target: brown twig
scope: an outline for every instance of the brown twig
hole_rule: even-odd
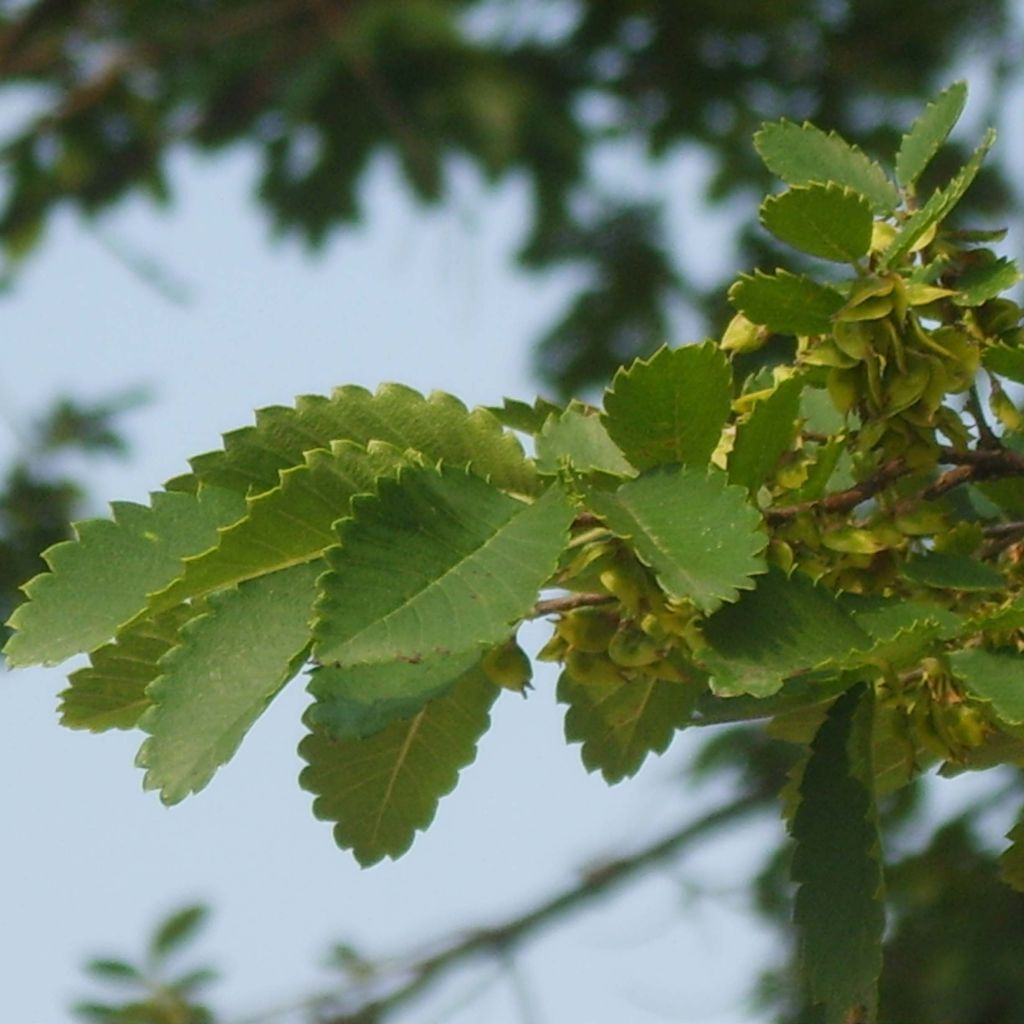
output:
[[[610,603],[616,600],[613,595],[598,593],[577,593],[538,601],[529,616],[531,618],[538,618],[545,615],[561,613],[584,607],[598,606]]]

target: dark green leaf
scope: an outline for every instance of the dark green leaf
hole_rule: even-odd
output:
[[[149,947],[151,956],[155,959],[163,959],[179,950],[194,938],[205,924],[209,911],[205,905],[192,905],[183,908],[169,916],[159,924],[150,941]]]
[[[855,262],[867,253],[871,243],[873,224],[871,207],[867,199],[858,192],[830,183],[794,187],[781,194],[768,197],[760,208],[761,223],[780,240],[805,253],[835,262],[846,263]]]
[[[579,472],[600,472],[618,476],[634,476],[636,471],[610,437],[598,414],[576,406],[571,406],[558,417],[553,416],[548,419],[536,440],[536,456],[538,469],[543,473],[556,474],[566,463]]]
[[[982,352],[982,365],[991,372],[1019,383],[1024,383],[1024,350],[1001,344],[985,347]]]
[[[971,694],[980,699],[991,703],[998,716],[1010,725],[1024,724],[1024,658],[1016,651],[970,648],[950,654],[950,660],[954,673],[963,680]]]
[[[802,335],[827,334],[831,329],[833,315],[846,303],[843,295],[835,289],[779,269],[771,276],[756,270],[754,276],[743,274],[729,290],[729,300],[753,322],[765,325],[773,331],[781,334]]]
[[[908,561],[902,572],[911,581],[935,588],[968,591],[983,591],[1000,589],[1006,586],[1006,579],[1000,572],[987,563],[966,556],[940,552],[929,552]]]
[[[967,99],[967,86],[965,82],[959,81],[951,85],[929,104],[902,138],[895,162],[896,179],[905,187],[913,186],[917,179],[933,158],[959,119]]]
[[[800,398],[804,380],[799,377],[791,377],[777,385],[766,397],[755,402],[749,416],[737,425],[733,448],[729,455],[728,472],[730,482],[754,491],[771,478],[781,457],[792,445],[797,429],[800,410]]]
[[[1005,257],[999,257],[969,270],[955,280],[956,293],[951,299],[956,305],[967,307],[976,307],[1000,295],[1011,288],[1023,278],[1016,262]]]

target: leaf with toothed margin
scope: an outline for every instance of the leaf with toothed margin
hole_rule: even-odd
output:
[[[902,137],[895,161],[896,179],[905,187],[913,186],[917,179],[931,161],[959,119],[967,99],[967,84],[958,80],[936,97],[913,123],[910,130]]]
[[[140,748],[137,764],[146,769],[145,788],[160,790],[161,801],[170,805],[203,788],[221,766],[235,754],[245,734],[279,691],[299,671],[307,658],[316,579],[324,569],[321,563],[305,563],[211,595],[206,612],[183,627],[179,644],[160,661],[160,676],[146,689],[152,705],[140,719],[140,727],[150,734]]]
[[[647,359],[637,359],[628,367],[618,371],[604,397],[604,425],[611,438],[632,465],[641,470],[675,462],[705,468],[718,443],[729,415],[732,396],[732,373],[726,356],[716,344],[709,342],[672,349],[663,348]]]
[[[770,394],[754,403],[749,416],[737,424],[734,444],[728,458],[728,474],[730,482],[754,492],[774,475],[781,457],[791,446],[796,434],[800,409],[800,398],[804,380],[800,377],[790,377],[774,387]]]
[[[244,500],[229,491],[211,487],[200,489],[197,495],[159,492],[153,495],[151,507],[128,503],[113,503],[113,520],[90,520],[76,525],[77,540],[59,543],[43,554],[52,571],[37,576],[24,587],[29,600],[16,609],[9,623],[15,630],[4,651],[11,665],[56,664],[77,653],[88,652],[108,640],[145,605],[148,594],[165,586],[180,573],[182,559],[208,549],[217,542],[217,529],[237,520],[245,513]]]
[[[145,688],[160,674],[159,660],[179,642],[181,626],[204,611],[200,604],[182,604],[151,617],[145,618],[119,632],[115,640],[96,649],[90,655],[90,665],[75,671],[69,677],[69,686],[60,695],[61,724],[71,728],[101,731],[112,728],[125,729],[133,728],[150,704]]]
[[[878,981],[882,965],[882,939],[884,928],[883,878],[876,804],[873,796],[872,703],[870,695],[860,685],[842,695],[830,709],[816,735],[799,784],[799,802],[790,828],[795,844],[791,876],[798,885],[793,918],[798,932],[798,954],[811,1002],[823,1008],[823,1024],[847,1024],[854,1020],[874,1020]]]
[[[477,665],[463,675],[450,691],[426,704],[411,718],[393,721],[379,732],[362,738],[336,739],[317,729],[302,740],[298,751],[307,764],[300,776],[300,785],[315,795],[313,810],[318,819],[334,822],[334,839],[342,849],[351,849],[359,863],[366,867],[386,857],[397,858],[410,847],[417,831],[425,829],[433,820],[439,799],[455,788],[460,770],[474,760],[478,741],[490,724],[489,712],[499,690]]]
[[[592,511],[604,519],[615,534],[629,541],[639,558],[653,570],[659,583],[670,597],[690,600],[705,613],[713,612],[722,602],[735,600],[737,591],[754,587],[753,577],[766,569],[761,553],[767,540],[760,528],[761,516],[748,502],[745,490],[727,483],[724,472],[683,467],[666,467],[652,470],[635,479],[627,481],[612,493],[589,489],[585,502]]]
[[[949,658],[953,673],[962,680],[971,694],[981,700],[990,702],[999,718],[1011,725],[1024,724],[1024,658],[1015,650],[988,650],[977,647],[954,652]]]
[[[568,705],[565,720],[565,736],[568,743],[581,743],[581,758],[588,772],[599,771],[608,783],[613,784],[635,774],[650,753],[664,753],[677,730],[690,723],[692,714],[703,687],[695,684],[661,680],[649,676],[609,683],[578,682],[564,671],[559,679],[557,694],[559,702]]]
[[[404,453],[384,442],[371,442],[367,449],[346,441],[335,441],[330,450],[316,449],[306,453],[302,464],[282,471],[278,487],[247,499],[248,515],[220,532],[217,546],[185,561],[182,574],[170,586],[152,596],[145,614],[174,606],[183,601],[318,557],[338,541],[332,525],[350,514],[351,499],[357,494],[373,493],[380,477],[396,474],[400,466],[415,463],[414,453]]]
[[[793,187],[782,193],[770,196],[762,203],[759,213],[762,224],[779,239],[796,249],[813,256],[839,263],[854,263],[867,254],[872,239],[873,219],[870,204],[861,194],[830,182]]]
[[[828,334],[832,327],[832,317],[846,303],[843,295],[834,288],[780,269],[770,276],[757,269],[753,275],[742,274],[728,291],[729,301],[750,320],[780,334],[805,335]]]
[[[377,496],[356,498],[350,518],[337,524],[338,546],[328,550],[325,556],[331,571],[321,579],[313,653],[320,663],[350,666],[369,662],[412,661],[465,651],[506,640],[510,627],[531,612],[539,590],[552,575],[566,543],[574,511],[566,493],[555,483],[532,504],[517,500],[461,468],[408,467],[394,479],[382,479]]]
[[[517,399],[512,399],[505,397],[501,406],[491,406],[483,407],[505,427],[524,433],[534,435],[540,433],[549,417],[561,415],[563,408],[541,397],[536,398],[532,405]]]
[[[536,459],[539,472],[547,474],[557,474],[566,463],[580,473],[598,472],[618,476],[636,476],[636,471],[613,441],[596,412],[575,403],[559,416],[549,418],[536,440]]]
[[[530,495],[542,489],[535,471],[516,438],[504,430],[492,413],[482,409],[470,411],[456,398],[440,392],[425,398],[411,388],[396,384],[384,384],[375,394],[356,386],[339,387],[329,396],[301,396],[293,407],[275,406],[256,411],[256,425],[233,431],[224,436],[224,448],[191,459],[192,473],[168,482],[168,489],[193,490],[197,480],[247,494],[258,494],[278,486],[280,472],[301,464],[305,453],[314,449],[330,449],[332,441],[346,440],[364,447],[374,440],[422,453],[430,462],[442,460],[453,465],[468,466],[503,490]]]

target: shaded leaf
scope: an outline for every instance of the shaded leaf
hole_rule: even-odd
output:
[[[543,473],[556,473],[566,461],[578,472],[601,472],[618,476],[634,476],[636,471],[610,437],[599,415],[571,405],[564,413],[557,417],[549,417],[536,441],[536,458],[538,469]]]
[[[88,961],[84,966],[84,970],[98,979],[110,983],[128,984],[134,986],[145,982],[145,978],[142,972],[135,966],[122,960],[101,958]]]
[[[327,551],[326,559],[331,570],[321,580],[315,632],[315,654],[319,662],[352,665],[363,662],[422,659],[506,640],[510,626],[530,612],[539,590],[551,576],[567,540],[573,510],[564,491],[555,484],[531,505],[516,500],[462,469],[406,468],[396,480],[382,479],[378,495],[355,500],[352,518],[337,524],[340,545]]]
[[[953,671],[966,685],[971,694],[980,699],[991,703],[998,716],[1010,725],[1024,724],[1024,658],[1016,651],[971,648],[952,653],[949,658]]]
[[[484,408],[504,426],[528,434],[534,435],[540,433],[549,417],[560,415],[563,411],[562,407],[541,397],[536,398],[532,405],[517,399],[512,399],[505,397],[501,406],[489,406]]]
[[[156,959],[162,959],[177,951],[195,937],[204,925],[209,915],[209,909],[203,905],[192,905],[183,908],[170,915],[159,924],[152,937],[149,946],[150,956]]]
[[[981,358],[983,366],[991,372],[1019,383],[1024,383],[1024,350],[1001,344],[984,347]]]
[[[903,568],[903,575],[914,582],[935,588],[968,591],[982,591],[1000,589],[1006,586],[1006,580],[1002,573],[987,563],[966,556],[934,551],[910,559]]]
[[[767,197],[760,209],[761,223],[780,240],[805,253],[835,262],[846,263],[855,262],[867,253],[871,243],[873,224],[871,206],[863,195],[835,184],[794,186],[782,194]]]
[[[629,366],[618,371],[604,397],[604,426],[631,464],[641,470],[668,463],[681,463],[701,467],[706,466],[719,440],[729,414],[732,394],[732,376],[727,358],[713,342],[673,349],[663,348],[648,359],[638,359]]]
[[[710,647],[701,653],[701,659],[712,674],[711,687],[720,696],[747,694],[758,697],[770,696],[780,689],[786,679],[872,645],[870,637],[841,606],[829,591],[799,573],[788,578],[777,570],[771,570],[760,577],[753,591],[743,594],[735,604],[722,608],[704,624],[703,633]]]
[[[909,132],[903,135],[895,160],[896,179],[905,187],[912,186],[935,155],[959,119],[967,99],[967,86],[965,82],[959,81],[952,84],[930,103],[914,122]]]
[[[798,885],[794,916],[799,935],[798,953],[811,1002],[824,1008],[824,1024],[847,1024],[854,1020],[873,1020],[877,1001],[877,984],[882,965],[882,938],[884,926],[883,881],[876,810],[872,794],[871,707],[860,686],[841,696],[831,708],[815,737],[800,783],[800,799],[790,828],[795,844],[791,876]]]
[[[652,568],[661,586],[673,599],[690,599],[703,611],[711,612],[724,601],[734,600],[738,590],[753,587],[752,576],[765,570],[760,553],[766,545],[759,513],[751,507],[743,490],[728,484],[724,474],[716,470],[704,471],[685,467],[652,469],[640,477],[624,483],[613,493],[590,490],[586,503],[618,535],[628,540],[639,557]]]
[[[649,753],[664,753],[677,730],[688,724],[702,688],[697,685],[660,680],[647,676],[615,683],[579,683],[564,671],[559,680],[557,693],[559,701],[568,706],[565,721],[565,736],[568,743],[582,743],[581,756],[587,771],[599,771],[608,783],[615,783],[635,774]]]
[[[1024,892],[1024,821],[1018,821],[1006,836],[1010,841],[1010,845],[1001,856],[999,861],[1001,878],[1009,885],[1018,892]]]
[[[757,270],[754,275],[742,274],[729,290],[729,300],[752,321],[766,326],[776,333],[798,335],[827,334],[831,328],[833,315],[846,303],[843,295],[835,289],[783,270],[778,270],[771,276]]]
[[[181,560],[215,545],[217,528],[238,520],[245,512],[244,502],[234,493],[213,487],[200,489],[198,495],[156,492],[149,507],[130,503],[113,503],[113,520],[90,520],[77,525],[78,540],[60,543],[43,554],[52,571],[29,581],[24,590],[30,599],[16,609],[9,623],[18,631],[10,638],[4,652],[12,665],[55,664],[76,653],[89,651],[113,636],[119,628],[146,605],[146,595],[167,585],[181,570]]]
[[[783,453],[791,447],[796,433],[800,411],[800,397],[804,382],[801,377],[791,377],[775,387],[769,395],[754,404],[748,417],[737,425],[734,444],[728,460],[728,474],[730,482],[754,491],[771,478]]]
[[[324,569],[320,563],[298,565],[210,596],[208,611],[184,626],[180,643],[160,663],[161,674],[146,690],[152,704],[138,724],[150,734],[140,748],[137,764],[146,769],[145,788],[159,789],[162,802],[172,805],[206,786],[218,768],[232,758],[245,734],[285,683],[299,671],[308,652],[315,580]]]
[[[961,275],[956,281],[956,293],[951,300],[957,305],[967,307],[977,306],[997,297],[1012,287],[1023,278],[1016,262],[1005,257],[999,257],[972,269]]]
[[[383,730],[366,738],[335,740],[317,730],[302,740],[298,751],[308,764],[300,776],[300,784],[315,795],[313,810],[318,819],[334,822],[334,838],[340,847],[351,850],[364,867],[387,857],[396,858],[409,848],[417,830],[425,829],[434,818],[438,801],[456,786],[459,771],[474,760],[477,742],[489,726],[489,710],[499,691],[479,669],[467,673],[450,692],[428,703],[410,719],[392,722]]]
[[[754,135],[754,145],[768,169],[788,184],[796,186],[818,183],[834,183],[859,193],[867,199],[876,213],[887,214],[899,203],[899,193],[880,166],[869,158],[857,147],[850,144],[833,132],[827,134],[809,123],[801,125],[785,120],[766,124]]]

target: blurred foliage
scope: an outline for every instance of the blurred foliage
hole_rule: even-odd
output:
[[[749,137],[765,118],[811,119],[888,150],[911,108],[965,62],[983,54],[995,120],[1020,53],[1008,0],[903,0],[718,0],[714,3],[614,0],[539,3],[530,0],[208,0],[29,0],[0,12],[0,76],[17,112],[1,135],[0,243],[12,262],[32,251],[55,209],[66,204],[92,215],[139,191],[166,203],[173,193],[168,161],[177,150],[245,146],[257,156],[257,196],[277,229],[320,247],[335,229],[364,215],[361,184],[375,157],[386,153],[399,162],[411,192],[427,203],[447,197],[457,157],[493,183],[513,176],[528,183],[534,206],[519,256],[537,272],[568,264],[583,273],[563,316],[546,331],[537,353],[538,368],[550,386],[567,395],[604,381],[613,367],[673,337],[673,312],[688,309],[717,320],[721,287],[697,288],[692,270],[707,261],[689,238],[670,237],[662,211],[650,195],[609,195],[599,170],[601,155],[626,147],[637,163],[665,161],[694,144],[709,158],[711,201],[749,195],[768,184]],[[1005,181],[991,172],[969,201],[1005,216],[1010,198]],[[957,167],[965,154],[952,149],[948,165]]]
[[[0,478],[0,621],[5,622],[22,598],[19,586],[46,568],[40,553],[71,535],[70,522],[83,517],[88,503],[75,466],[67,456],[125,455],[127,446],[116,425],[117,417],[144,400],[142,394],[130,394],[90,405],[68,398],[58,400],[44,416],[15,433],[15,452]],[[5,640],[9,631],[3,626],[0,633]]]

